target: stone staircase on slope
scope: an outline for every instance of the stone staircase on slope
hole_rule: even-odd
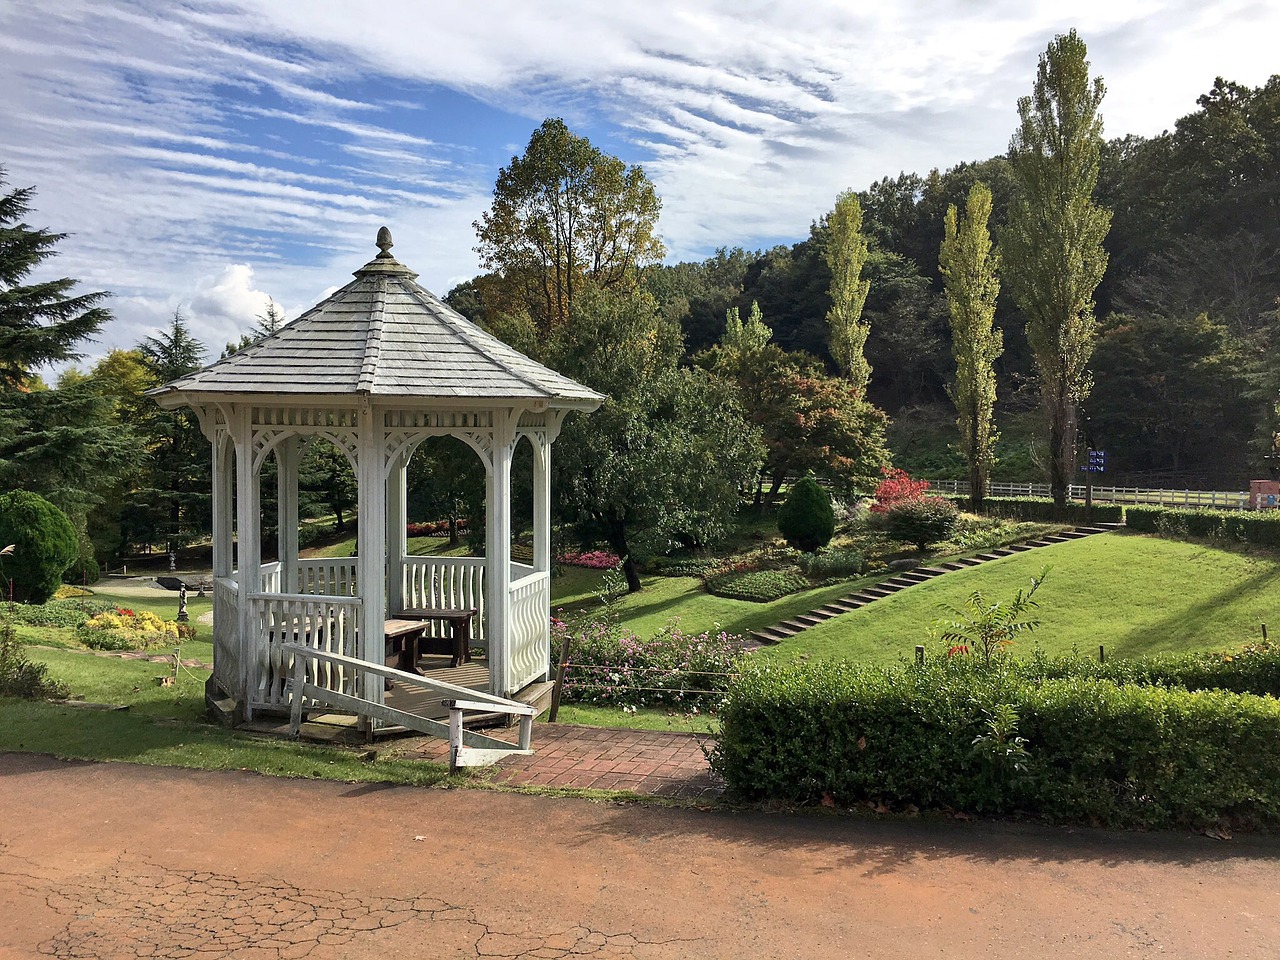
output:
[[[1031,541],[1000,548],[974,556],[933,566],[920,566],[899,573],[883,581],[809,611],[768,627],[755,630],[748,635],[746,648],[776,644],[800,632],[845,613],[851,612],[885,597],[952,571],[963,569],[1016,554],[1075,540],[1116,529],[1115,523],[1074,528]]]

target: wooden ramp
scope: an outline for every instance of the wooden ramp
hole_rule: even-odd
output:
[[[537,708],[452,682],[322,650],[299,643],[286,643],[281,646],[294,659],[293,676],[289,683],[291,703],[291,736],[299,736],[303,714],[332,706],[368,718],[450,740],[450,768],[490,764],[510,754],[530,754],[532,722]],[[399,706],[367,700],[353,694],[323,687],[309,681],[307,676],[314,675],[313,664],[331,664],[371,677],[380,678],[406,690],[406,695]],[[513,744],[463,727],[463,713],[499,714],[519,718],[519,744]],[[448,718],[447,723],[406,709],[416,694],[425,709],[438,700]]]

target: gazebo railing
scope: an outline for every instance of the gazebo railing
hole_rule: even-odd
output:
[[[297,560],[297,574],[295,592],[302,594],[350,597],[356,595],[356,558],[310,558]]]
[[[402,560],[402,594],[404,606],[410,608],[473,609],[479,611],[472,627],[472,640],[476,646],[486,646],[485,621],[485,558],[462,557],[410,556]],[[450,627],[441,623],[432,623],[428,628],[430,636],[442,636]]]
[[[221,689],[238,699],[242,696],[241,659],[239,636],[239,606],[238,581],[233,577],[219,577],[214,579],[214,609],[216,613],[213,623],[214,663],[214,676]]]
[[[253,708],[280,708],[288,705],[286,682],[291,679],[293,669],[292,654],[286,650],[286,644],[301,643],[319,650],[351,658],[358,657],[357,632],[363,605],[361,599],[348,596],[330,596],[277,593],[258,593],[250,596],[253,622],[260,641],[257,645],[257,659],[250,682],[249,702]],[[342,666],[317,660],[308,681],[318,687],[355,696],[356,674]]]
[[[261,564],[259,571],[259,591],[265,593],[280,593],[283,587],[282,578],[282,564],[278,561]]]
[[[517,690],[540,677],[546,678],[549,670],[550,650],[549,625],[550,580],[548,572],[532,572],[510,584],[509,663],[511,689]]]

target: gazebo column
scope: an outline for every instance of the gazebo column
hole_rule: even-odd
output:
[[[253,463],[251,408],[238,411],[235,438],[238,562],[239,625],[241,660],[246,720],[252,720],[252,701],[258,686],[262,638],[258,626],[256,613],[250,596],[259,592],[261,559],[260,490]]]
[[[543,436],[530,436],[533,449],[533,566],[535,571],[549,573],[551,566],[551,519],[550,502],[551,480],[551,442]]]
[[[277,465],[277,483],[278,527],[277,538],[280,567],[281,592],[293,593],[298,591],[299,515],[298,469],[301,456],[301,438],[295,436],[283,439],[275,449]]]
[[[386,590],[388,610],[398,611],[404,609],[403,590],[403,559],[407,552],[407,474],[408,456],[400,454],[392,464],[386,482],[386,530],[385,534],[386,552]]]
[[[515,417],[511,411],[495,411],[491,464],[487,476],[486,501],[486,634],[489,646],[490,692],[503,696],[510,695],[510,649],[511,637],[510,620],[511,518],[510,514],[511,470],[515,438],[514,427]]]
[[[223,432],[213,441],[213,479],[212,502],[213,542],[213,573],[216,578],[225,578],[230,576],[234,568],[234,483],[235,479],[234,448],[230,437]]]
[[[357,472],[358,488],[357,586],[362,608],[359,659],[381,664],[385,662],[386,546],[384,541],[386,508],[386,480],[383,469],[384,455],[383,451],[384,433],[381,411],[373,409],[368,399],[361,401],[359,420]],[[383,683],[380,677],[362,675],[363,689],[359,696],[376,703],[383,703]],[[367,730],[372,720],[361,719]]]

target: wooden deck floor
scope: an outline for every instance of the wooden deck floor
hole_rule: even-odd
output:
[[[419,668],[424,675],[430,678],[466,687],[477,691],[488,692],[489,672],[487,660],[478,658],[455,668],[450,667],[450,658],[446,656],[429,656],[420,658]],[[446,719],[448,712],[442,705],[443,698],[420,688],[411,687],[407,684],[396,682],[385,694],[385,704],[396,709],[433,719]]]

